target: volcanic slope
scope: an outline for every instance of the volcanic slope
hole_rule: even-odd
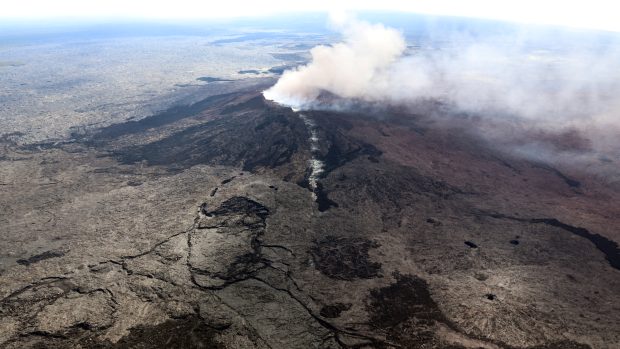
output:
[[[264,100],[258,87],[211,97],[199,105],[97,130],[66,142],[23,147],[4,140],[1,157],[0,224],[4,242],[0,250],[0,346],[8,348],[499,348],[558,349],[615,348],[620,347],[620,235],[619,188],[573,169],[531,162],[498,152],[458,129],[438,126],[423,116],[387,110],[375,113],[306,111],[303,119],[298,113]],[[315,185],[310,184],[313,158],[323,164]]]

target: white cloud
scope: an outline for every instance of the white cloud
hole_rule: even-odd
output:
[[[274,86],[263,92],[266,98],[298,109],[341,108],[353,101],[415,107],[426,101],[441,101],[444,110],[464,112],[480,120],[486,138],[520,141],[519,137],[512,136],[513,126],[532,132],[558,134],[565,138],[573,138],[573,130],[596,150],[613,149],[620,152],[620,142],[614,139],[620,130],[620,48],[601,46],[594,50],[587,49],[563,52],[539,49],[532,51],[527,45],[521,46],[517,38],[508,36],[501,40],[451,40],[452,44],[439,50],[405,50],[405,40],[401,33],[380,24],[371,24],[358,20],[345,20],[337,27],[342,35],[342,41],[329,46],[320,45],[312,49],[310,63],[285,72]],[[526,151],[533,152],[531,144],[527,143]],[[573,139],[569,143],[579,144],[579,139]]]

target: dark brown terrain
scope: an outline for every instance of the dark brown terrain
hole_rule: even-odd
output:
[[[311,149],[308,127],[296,112],[263,99],[260,86],[211,97],[190,107],[179,107],[141,120],[90,131],[69,141],[25,147],[3,138],[0,166],[0,230],[4,238],[0,253],[0,348],[438,348],[573,349],[620,348],[620,185],[574,166],[536,162],[516,157],[463,130],[462,122],[440,123],[424,114],[389,109],[366,112],[304,111],[304,115],[315,122],[319,149]],[[309,162],[312,157],[325,163],[317,188],[311,188]]]

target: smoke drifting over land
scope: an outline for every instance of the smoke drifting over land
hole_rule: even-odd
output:
[[[345,18],[339,20],[333,19],[335,27],[343,34],[344,42],[328,46],[322,45],[314,47],[311,51],[312,59],[311,63],[291,71],[286,71],[276,85],[265,92],[265,96],[280,103],[297,107],[307,106],[317,99],[322,91],[328,91],[344,98],[357,98],[372,99],[373,95],[372,86],[378,82],[397,61],[403,54],[406,48],[405,40],[399,32],[393,29],[387,28],[380,24],[371,24],[353,19]]]
[[[308,64],[285,72],[273,87],[264,92],[266,98],[300,109],[310,109],[322,106],[321,95],[326,92],[343,99],[394,105],[414,105],[422,101],[439,101],[451,110],[473,115],[486,121],[478,124],[478,130],[487,137],[511,142],[522,153],[540,153],[538,145],[568,138],[568,145],[546,151],[565,152],[603,150],[618,153],[618,141],[616,136],[620,130],[620,49],[614,44],[587,45],[579,41],[568,47],[551,39],[537,47],[527,46],[523,37],[465,38],[455,36],[442,45],[426,48],[422,42],[408,48],[404,35],[395,29],[350,18],[333,19],[335,28],[342,34],[342,42],[328,46],[320,45],[311,50],[312,59]],[[524,141],[523,137],[535,135],[539,139],[535,142]],[[524,132],[514,135],[515,128]]]

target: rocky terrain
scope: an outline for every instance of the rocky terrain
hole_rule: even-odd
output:
[[[293,42],[299,45],[315,44],[319,35],[306,32],[302,37],[295,30],[239,36],[239,32],[245,32],[243,24],[231,25],[226,29],[200,29],[201,35],[191,32],[170,32],[165,36],[156,36],[155,28],[145,25],[140,33],[122,36],[122,24],[100,25],[99,33],[62,33],[21,37],[18,30],[6,28],[0,31],[0,110],[1,134],[14,133],[22,143],[34,143],[63,138],[70,133],[83,133],[89,130],[148,116],[172,105],[195,103],[213,94],[213,89],[220,93],[278,74],[291,65],[305,60],[305,54],[297,49],[287,47],[287,43]],[[232,81],[238,81],[233,84],[221,84]]]
[[[319,111],[296,112],[264,100],[260,92],[271,82],[221,92],[188,107],[177,107],[146,118],[95,129],[63,142],[20,145],[3,136],[0,157],[0,262],[0,348],[419,348],[588,349],[620,348],[620,186],[578,169],[527,161],[497,150],[454,125],[438,124],[423,114],[386,109],[371,113]],[[315,187],[310,182],[312,158],[323,164]]]

